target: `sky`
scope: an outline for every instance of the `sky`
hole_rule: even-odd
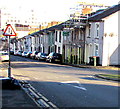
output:
[[[119,0],[0,0],[0,7],[4,7],[12,9],[14,12],[18,13],[18,8],[22,8],[24,14],[25,11],[26,12],[26,10],[34,10],[35,14],[40,20],[41,21],[62,21],[68,19],[69,19],[70,8],[74,7],[76,6],[78,1],[81,2],[98,3],[113,6],[111,5],[115,5],[118,4]],[[27,14],[25,13],[25,17]]]

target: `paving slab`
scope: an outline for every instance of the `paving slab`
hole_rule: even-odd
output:
[[[26,108],[30,109],[30,108],[34,109],[38,108],[38,107],[34,101],[25,93],[23,89],[18,87],[14,86],[13,82],[10,81],[12,80],[7,80],[8,78],[6,76],[6,71],[1,71],[0,74],[1,72],[0,79],[0,109],[3,108],[1,109],[15,107],[15,109],[20,108],[20,107],[23,108],[27,109]]]
[[[26,108],[25,107],[29,108],[27,107],[32,108],[37,108],[37,106],[33,101],[22,89],[12,90],[7,90],[9,89],[5,90],[6,89],[2,90],[2,108],[6,107],[10,108],[8,107],[14,107],[18,108],[22,107]]]

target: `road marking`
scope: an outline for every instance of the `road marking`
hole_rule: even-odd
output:
[[[73,86],[76,88],[78,88],[86,91],[87,89],[83,87],[77,86]]]
[[[82,85],[79,81],[64,81],[66,82],[62,82],[60,83],[66,84],[79,89],[86,91],[87,89],[84,87]],[[77,83],[78,85],[78,86],[71,84],[69,83]]]

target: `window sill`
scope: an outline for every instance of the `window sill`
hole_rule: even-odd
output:
[[[91,38],[91,36],[87,36],[87,38]]]
[[[99,37],[95,37],[95,39],[99,39]]]

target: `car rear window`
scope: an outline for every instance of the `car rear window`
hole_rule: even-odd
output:
[[[41,55],[46,56],[48,55],[44,53],[40,53],[42,54]]]
[[[44,54],[44,56],[47,56],[47,54]]]

